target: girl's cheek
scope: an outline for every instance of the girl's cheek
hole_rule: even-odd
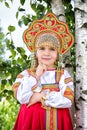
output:
[[[38,52],[36,52],[36,56],[38,59]]]

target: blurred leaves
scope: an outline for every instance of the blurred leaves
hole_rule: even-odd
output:
[[[26,55],[26,54],[25,50],[21,47],[15,47],[15,43],[13,42],[11,33],[13,33],[14,32],[16,28],[14,26],[10,25],[8,28],[8,31],[10,31],[6,34],[10,34],[11,39],[10,37],[8,40],[7,35],[5,35],[1,30],[0,35],[0,66],[0,130],[12,130],[12,129],[14,125],[19,108],[20,105],[19,104],[17,101],[18,100],[15,100],[12,88],[12,85],[16,78],[17,74],[26,69],[30,67],[30,57]],[[10,53],[8,59],[2,58],[6,56],[4,55],[9,55],[5,52],[9,51]]]
[[[66,22],[67,23],[70,30],[73,34],[74,36],[75,26],[75,16],[73,7],[71,3],[71,0],[65,0],[67,1],[63,0],[64,8],[65,10]]]
[[[12,95],[11,99],[9,95],[7,100],[6,98],[3,98],[1,103],[0,101],[0,130],[12,130],[12,129],[14,125],[14,121],[15,123],[17,112],[18,114],[19,106],[20,106],[17,102],[13,97]],[[7,93],[6,90],[5,93]],[[10,91],[9,94],[11,94]]]
[[[30,0],[30,4],[32,9],[36,14],[36,19],[41,19],[44,15],[45,14],[48,12],[49,12],[53,11],[51,9],[51,1],[47,0],[42,0],[44,1],[40,0],[36,1],[37,0]]]

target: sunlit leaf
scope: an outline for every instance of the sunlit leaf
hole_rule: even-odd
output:
[[[11,48],[12,58],[15,58],[16,54],[16,51],[12,49]]]
[[[1,41],[4,37],[4,35],[1,31],[0,33],[0,39]]]
[[[8,30],[11,32],[15,31],[16,27],[15,29],[15,26],[10,26],[12,25],[8,26]]]
[[[18,56],[17,62],[21,64],[22,62],[23,64],[23,59],[19,57]]]
[[[21,47],[17,47],[17,51],[20,53],[25,53],[25,50]]]

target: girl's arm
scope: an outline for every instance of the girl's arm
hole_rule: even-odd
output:
[[[58,108],[65,108],[69,107],[67,108],[71,107],[72,104],[74,99],[74,88],[73,84],[72,79],[66,70],[65,72],[64,70],[64,73],[61,78],[59,84],[60,91],[58,92],[53,91],[48,94],[47,99],[45,102],[45,105],[48,106]]]
[[[33,94],[30,99],[28,105],[27,103],[27,107],[29,107],[34,104],[38,102],[41,102],[41,98],[46,96],[44,95],[46,94],[40,93],[42,92],[38,93],[40,92],[37,92],[33,93]]]
[[[24,71],[18,75],[14,84],[13,85],[14,94],[17,99],[21,104],[25,104],[29,103],[29,101],[34,92],[33,93],[33,89],[37,87],[38,86],[39,86],[41,85],[40,84],[37,80],[35,76],[29,74],[28,71],[29,70],[26,70]],[[37,88],[38,93],[40,90],[40,86],[39,88],[38,90]]]
[[[33,73],[35,71],[26,70],[21,73],[18,75],[16,80],[13,86],[13,88],[15,96],[20,103],[23,104],[30,104],[29,100],[34,98],[32,97],[36,97],[33,95],[37,95],[38,98],[42,95],[38,94],[34,94],[34,92],[39,92],[41,91],[41,87],[42,87],[39,78],[40,80],[40,76],[46,71],[46,65],[39,64],[37,68],[36,67],[36,71],[37,72]],[[31,103],[34,104],[34,102],[37,102],[35,101]],[[44,96],[43,93],[42,96]]]

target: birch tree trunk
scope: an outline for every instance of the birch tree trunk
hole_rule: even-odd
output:
[[[52,10],[53,13],[57,16],[60,21],[66,22],[66,19],[64,10],[64,6],[63,5],[62,0],[52,0],[51,4]],[[73,78],[72,72],[72,68],[70,63],[70,59],[71,55],[70,57],[70,51],[68,51],[63,57],[65,66],[68,65],[68,67],[66,67],[66,68],[72,76]]]
[[[52,0],[51,4],[52,8],[52,12],[57,16],[60,21],[64,21],[65,22],[66,21],[65,16],[64,10],[62,2],[62,0]]]
[[[63,5],[62,0],[52,0],[51,4],[52,10],[53,13],[57,16],[60,21],[66,22],[65,13],[64,14],[64,9]],[[70,56],[70,51],[69,51],[62,57],[66,58],[65,61],[64,65],[65,63],[65,69],[67,69],[72,76],[73,78],[71,63],[70,65],[70,60],[71,54]],[[73,123],[74,125],[74,120],[73,122],[74,116],[74,112],[75,108],[74,110],[74,104],[70,110]],[[66,67],[66,64],[68,64],[68,67]],[[68,60],[67,58],[68,56]]]
[[[76,130],[87,130],[87,1],[85,0],[81,1],[83,0],[75,0],[75,27],[76,25],[75,29],[76,35],[75,33],[76,39],[76,122],[77,126]]]

